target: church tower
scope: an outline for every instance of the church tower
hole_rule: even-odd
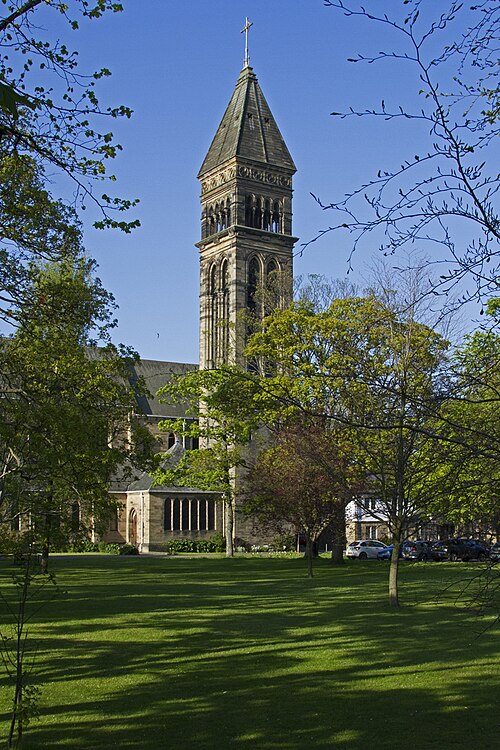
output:
[[[286,280],[289,287],[285,296],[291,297],[293,247],[296,240],[292,235],[292,178],[296,168],[263,94],[246,54],[244,67],[240,74],[232,96],[198,175],[201,183],[201,240],[197,244],[200,254],[200,369],[210,369],[223,362],[243,362],[244,336],[238,335],[239,316],[246,308],[258,315],[255,293],[275,271]]]

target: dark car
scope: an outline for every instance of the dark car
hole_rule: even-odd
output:
[[[414,540],[416,541],[407,540],[402,544],[401,551],[401,558],[407,560],[422,561],[426,561],[434,559],[434,556],[431,543],[423,540]]]
[[[490,559],[494,562],[496,562],[500,560],[500,542],[496,542],[491,548],[489,554]]]
[[[459,539],[459,541],[465,545],[466,550],[464,556],[460,559],[465,560],[478,560],[483,561],[487,559],[489,555],[489,547],[483,542],[477,540],[467,539]]]
[[[488,555],[488,547],[482,543],[475,540],[459,538],[451,538],[433,543],[432,550],[437,553],[442,554],[444,559],[452,561],[460,560],[464,561],[477,560],[485,560]]]
[[[450,539],[440,540],[434,543],[431,548],[434,555],[435,559],[455,561],[464,559],[464,555],[468,560],[467,556],[468,552],[466,546],[457,539],[451,538]]]

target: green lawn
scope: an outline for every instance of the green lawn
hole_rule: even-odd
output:
[[[37,642],[36,677],[42,687],[41,718],[29,727],[24,748],[125,748],[207,750],[236,748],[257,750],[319,748],[445,748],[483,750],[499,747],[499,629],[494,627],[479,635],[486,623],[457,597],[457,587],[449,584],[475,576],[478,566],[459,564],[405,564],[401,573],[403,609],[394,613],[386,605],[387,563],[354,561],[339,569],[320,559],[313,580],[306,579],[303,559],[216,559],[86,557],[53,559],[52,565],[65,594],[38,613],[31,635]],[[2,678],[0,736],[4,738],[10,690]],[[0,560],[0,584],[7,586],[9,562]]]

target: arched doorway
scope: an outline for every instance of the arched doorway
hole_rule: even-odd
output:
[[[129,543],[137,546],[137,514],[135,509],[131,509],[129,516]]]

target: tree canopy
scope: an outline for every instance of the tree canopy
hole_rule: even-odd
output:
[[[102,107],[96,92],[99,80],[112,74],[105,68],[92,72],[80,71],[77,53],[70,44],[45,32],[41,26],[56,14],[67,21],[68,35],[77,35],[80,23],[95,21],[108,12],[115,13],[123,9],[122,4],[108,0],[72,0],[65,2],[53,0],[3,0],[5,14],[0,20],[0,157],[20,155],[30,157],[41,167],[49,165],[68,177],[75,186],[76,201],[91,201],[100,208],[101,216],[95,224],[99,227],[113,226],[128,231],[138,224],[136,220],[126,221],[113,215],[131,208],[131,200],[112,197],[96,189],[108,173],[108,165],[122,148],[103,124],[119,117],[130,117],[132,111],[124,105]],[[108,174],[108,179],[114,180],[113,174]]]

